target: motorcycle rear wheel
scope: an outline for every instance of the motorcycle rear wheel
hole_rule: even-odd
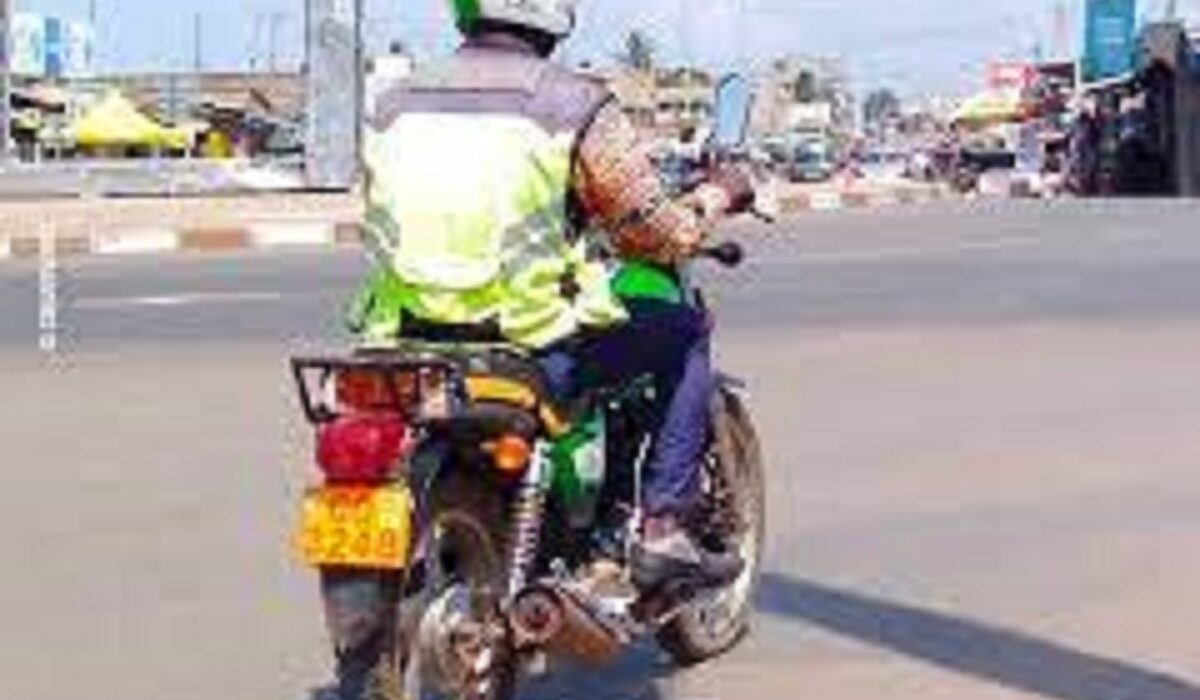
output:
[[[745,564],[745,569],[737,581],[725,589],[712,593],[685,609],[659,631],[657,639],[662,649],[679,665],[695,665],[723,654],[741,641],[749,629],[759,582],[765,535],[766,513],[765,473],[759,442],[749,415],[740,397],[730,390],[723,389],[715,403],[713,424],[716,438],[710,453],[710,478],[719,483],[717,487],[731,490],[729,502],[738,532],[727,545],[737,549]]]
[[[451,473],[434,490],[421,546],[426,555],[420,588],[410,591],[384,615],[383,632],[341,653],[338,662],[339,688],[352,689],[346,700],[510,700],[515,690],[517,664],[510,646],[511,636],[496,604],[504,581],[507,522],[502,497],[483,480],[463,473]],[[438,624],[465,613],[471,627],[499,630],[499,634],[487,635],[487,652],[492,660],[481,673],[466,668],[442,669],[438,663],[448,657],[426,648],[433,643],[448,641],[452,633],[439,634]],[[459,682],[459,675],[469,675],[469,681]]]

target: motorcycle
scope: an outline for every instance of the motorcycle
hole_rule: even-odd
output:
[[[319,571],[326,616],[336,653],[338,690],[343,698],[379,700],[508,700],[523,675],[543,673],[551,660],[565,659],[601,667],[638,640],[652,637],[680,665],[697,664],[726,652],[747,634],[758,582],[765,528],[765,477],[762,456],[740,382],[723,375],[711,403],[712,427],[703,464],[698,534],[709,548],[738,552],[745,565],[736,582],[712,591],[680,579],[646,591],[635,586],[631,562],[643,522],[642,477],[653,443],[657,397],[653,376],[618,387],[596,387],[567,402],[551,393],[534,357],[506,344],[408,339],[338,357],[293,358],[292,369],[305,414],[316,429],[316,457],[324,480],[305,494],[296,541],[301,558]],[[702,290],[689,284],[688,269],[667,269],[627,264],[615,282],[620,296],[661,298],[665,289],[686,303],[705,308]],[[736,268],[744,258],[741,247],[728,243],[702,251],[698,257]]]

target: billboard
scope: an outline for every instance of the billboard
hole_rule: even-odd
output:
[[[78,21],[71,21],[66,24],[64,55],[67,75],[74,77],[89,77],[94,73],[95,51],[95,33],[91,24]]]
[[[44,33],[45,55],[44,73],[51,77],[60,77],[64,75],[66,67],[64,61],[64,23],[58,17],[46,17]]]
[[[31,77],[85,76],[93,72],[94,34],[89,24],[31,13],[16,13],[12,23],[12,66],[14,74]]]
[[[1087,0],[1086,10],[1083,67],[1083,79],[1087,82],[1099,81],[1124,75],[1133,71],[1135,65],[1137,0]]]
[[[12,42],[12,73],[22,76],[39,76],[44,73],[45,59],[44,18],[38,14],[18,13],[13,17],[11,38]]]

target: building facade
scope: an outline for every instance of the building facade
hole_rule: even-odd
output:
[[[677,140],[704,128],[711,122],[714,113],[715,79],[705,71],[689,68],[666,68],[644,71],[623,67],[595,74],[606,82],[629,117],[638,129],[651,138]]]
[[[848,88],[849,80],[843,63],[837,59],[815,56],[788,56],[773,61],[768,68],[756,77],[757,97],[751,123],[751,133],[758,138],[784,136],[798,132],[817,133],[839,140],[847,139],[852,135],[855,124],[855,102]]]

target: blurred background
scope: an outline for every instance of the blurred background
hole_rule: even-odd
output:
[[[1200,190],[1200,89],[1196,26],[1200,3],[1189,0],[1028,0],[991,5],[896,0],[884,11],[872,0],[781,2],[774,0],[723,0],[700,5],[683,2],[584,2],[579,30],[564,51],[565,60],[609,83],[639,127],[652,136],[665,175],[675,178],[688,168],[710,120],[712,86],[722,72],[735,69],[752,76],[758,96],[750,155],[783,181],[797,184],[908,179],[972,193],[992,187],[1037,196],[1124,194],[1197,194]],[[386,85],[453,47],[456,38],[442,0],[387,2],[383,0],[177,0],[4,0],[8,43],[4,167],[20,169],[20,183],[0,184],[0,192],[148,190],[172,193],[198,189],[350,189],[357,181],[355,154],[361,113]],[[55,163],[102,160],[106,178],[57,177]],[[43,164],[36,177],[21,164]]]

